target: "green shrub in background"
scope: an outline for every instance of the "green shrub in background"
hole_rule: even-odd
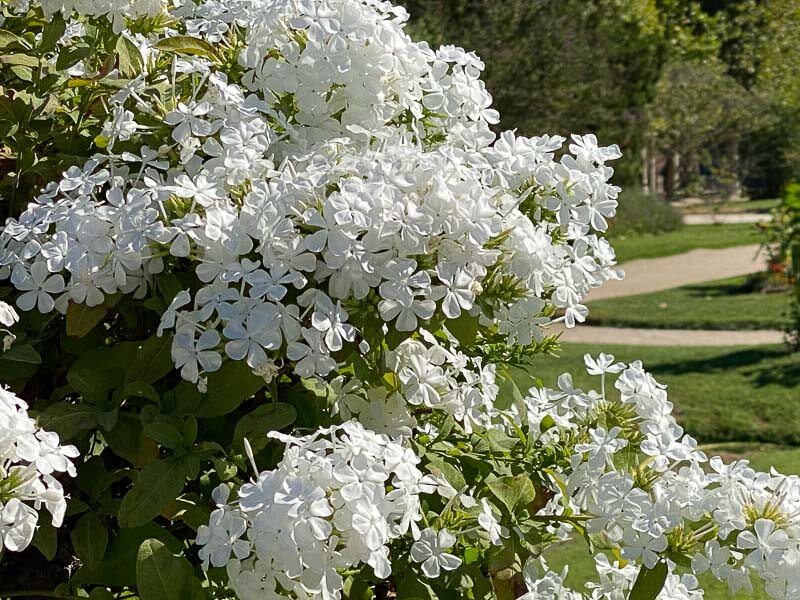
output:
[[[772,258],[770,262],[770,269],[774,271],[782,270],[793,285],[794,297],[789,313],[789,322],[787,326],[787,340],[791,347],[800,351],[800,184],[794,183],[786,187],[781,203],[774,213],[774,220],[769,226],[770,237],[769,241]]]
[[[678,230],[683,226],[682,217],[679,211],[666,201],[655,196],[631,191],[621,195],[616,216],[610,227],[610,236],[615,237],[639,234],[658,234]]]

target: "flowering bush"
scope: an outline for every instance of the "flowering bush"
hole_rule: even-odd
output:
[[[7,4],[0,34],[5,53],[0,116],[10,217],[0,235],[0,274],[22,317],[0,358],[0,376],[31,403],[40,431],[14,395],[8,413],[26,426],[0,425],[10,464],[0,471],[0,526],[9,523],[0,594],[103,598],[476,598],[577,598],[545,564],[542,550],[573,535],[584,535],[596,557],[599,580],[584,592],[590,598],[700,598],[693,573],[708,571],[738,590],[756,573],[776,599],[798,597],[800,480],[707,459],[673,419],[665,390],[636,363],[623,366],[608,355],[585,359],[589,372],[600,377],[600,392],[577,390],[567,374],[550,390],[532,375],[532,357],[557,347],[550,326],[584,321],[587,291],[621,275],[603,232],[617,205],[609,162],[621,156],[617,147],[600,147],[593,135],[527,138],[491,130],[499,119],[480,78],[484,66],[476,56],[451,46],[434,50],[404,34],[405,11],[388,3],[368,0],[267,0],[162,4],[158,1]],[[43,502],[54,516],[32,535],[36,511]],[[606,374],[618,374],[614,396],[606,392]]]

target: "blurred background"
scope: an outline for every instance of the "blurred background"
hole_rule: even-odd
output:
[[[800,4],[795,0],[412,0],[405,3],[412,17],[412,34],[435,45],[454,44],[476,52],[486,62],[485,80],[500,112],[504,129],[516,129],[523,134],[594,132],[603,143],[618,143],[625,156],[616,166],[618,184],[630,190],[637,188],[671,197],[716,193],[732,199],[745,194],[754,198],[775,197],[786,183],[800,176]]]
[[[588,323],[563,333],[559,360],[539,359],[530,370],[552,388],[559,373],[582,371],[584,353],[609,352],[626,361],[639,359],[668,389],[682,425],[708,449],[729,459],[747,458],[758,468],[800,474],[800,282],[800,97],[800,1],[792,0],[408,0],[412,35],[433,45],[452,44],[474,51],[486,62],[485,80],[501,116],[500,129],[516,129],[521,135],[595,133],[602,144],[618,143],[625,157],[615,163],[615,182],[622,187],[619,212],[608,233],[627,276],[624,282],[610,284],[590,296]],[[552,552],[553,566],[571,564],[570,583],[578,586],[592,571],[577,540]],[[711,600],[732,597],[725,587],[706,580]],[[577,377],[575,386],[590,385],[589,378]]]

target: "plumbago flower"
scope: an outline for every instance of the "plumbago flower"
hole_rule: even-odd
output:
[[[168,275],[193,273],[195,278],[183,280],[191,299],[176,311],[166,311],[161,331],[175,330],[173,357],[184,378],[198,384],[227,360],[244,360],[255,372],[281,357],[302,377],[330,375],[339,357],[359,352],[363,338],[376,350],[386,334],[400,340],[433,323],[452,322],[457,330],[481,320],[483,342],[541,342],[557,308],[569,327],[586,317],[582,300],[590,289],[619,276],[610,245],[600,237],[615,209],[618,189],[607,182],[614,171],[605,164],[621,155],[616,147],[599,148],[593,136],[575,136],[568,149],[560,136],[526,138],[507,131],[498,140],[489,128],[498,118],[480,78],[483,64],[475,55],[449,46],[435,51],[404,34],[405,11],[392,5],[351,0],[292,2],[267,1],[251,3],[189,3],[174,12],[215,43],[220,37],[233,44],[229,54],[184,59],[160,50],[165,39],[136,40],[148,58],[145,71],[130,88],[110,98],[106,153],[68,170],[61,181],[46,188],[19,218],[8,222],[0,239],[0,269],[21,292],[16,304],[23,310],[66,312],[70,305],[102,306],[120,294],[142,297]],[[164,85],[175,95],[172,105],[161,101]],[[153,7],[134,3],[127,9],[137,14]]]
[[[175,597],[332,599],[361,597],[510,599],[605,598],[700,598],[695,574],[709,572],[735,590],[750,588],[752,573],[775,599],[800,596],[800,479],[707,457],[675,421],[666,392],[637,362],[626,365],[607,355],[586,358],[588,375],[599,377],[599,391],[584,391],[565,373],[551,390],[529,374],[537,355],[556,348],[550,325],[585,320],[587,292],[621,275],[604,232],[615,211],[619,189],[610,183],[619,148],[600,146],[593,135],[526,137],[492,130],[499,117],[480,77],[485,65],[472,53],[446,46],[435,50],[405,34],[406,12],[390,3],[371,0],[203,0],[169,3],[152,0],[66,3],[46,1],[3,8],[9,23],[63,22],[64,32],[40,64],[77,90],[89,87],[91,112],[108,111],[94,138],[96,153],[49,184],[0,233],[0,275],[15,289],[14,301],[36,332],[26,343],[53,343],[52,354],[74,355],[97,341],[104,355],[65,359],[66,374],[49,372],[30,387],[38,404],[79,418],[86,481],[101,480],[100,490],[76,490],[113,531],[116,556],[137,555],[137,596],[150,600],[146,577],[152,559],[171,565]],[[61,523],[66,505],[56,473],[72,474],[77,451],[34,425],[22,401],[6,391],[0,393],[0,540],[11,551],[28,546],[42,505]],[[583,591],[567,590],[564,575],[547,568],[548,548],[578,534],[590,541],[599,577]],[[131,532],[157,529],[167,520],[183,522],[160,537],[182,541],[162,552],[152,538],[130,553]],[[114,51],[97,66],[85,48],[98,44]],[[76,581],[104,587],[85,563]],[[198,559],[202,582],[172,547]],[[15,309],[0,304],[0,322],[17,320]],[[257,473],[244,476],[242,446]],[[206,523],[197,522],[205,503],[215,507]]]
[[[0,388],[0,551],[21,552],[30,545],[37,527],[40,509],[46,508],[51,515],[52,526],[58,527],[62,526],[67,506],[63,485],[57,478],[61,473],[75,478],[76,470],[71,459],[78,457],[78,449],[70,445],[60,445],[58,434],[40,429],[28,414],[28,405],[8,389]]]

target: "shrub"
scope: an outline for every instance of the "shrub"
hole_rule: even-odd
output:
[[[193,599],[210,598],[492,598],[577,598],[541,560],[542,549],[572,533],[604,541],[593,598],[699,596],[693,576],[679,574],[678,564],[711,571],[737,589],[756,571],[776,597],[797,597],[798,479],[756,473],[740,463],[709,462],[674,420],[665,390],[637,363],[622,365],[609,356],[586,357],[587,370],[599,378],[599,391],[575,390],[567,373],[549,390],[529,372],[530,358],[557,347],[549,325],[583,321],[587,291],[616,276],[614,251],[602,235],[616,208],[618,189],[609,183],[618,147],[600,147],[592,134],[566,139],[491,133],[497,118],[479,75],[484,67],[477,56],[449,46],[435,50],[404,35],[405,11],[384,2],[351,0],[161,3],[156,1],[8,4],[0,37],[4,48],[2,139],[13,198],[0,240],[0,275],[10,281],[2,293],[22,311],[0,354],[0,376],[11,385],[13,410],[0,413],[0,532],[5,546],[0,583],[2,597]],[[2,303],[0,317],[10,328],[18,315]],[[49,169],[60,160],[72,163],[49,183]],[[77,155],[59,154],[72,137]],[[612,394],[605,379],[618,374]]]
[[[780,268],[785,274],[795,291],[794,299],[789,311],[789,322],[786,329],[787,341],[792,348],[800,351],[800,184],[791,184],[786,187],[780,204],[773,214],[773,220],[768,227],[770,235],[768,248],[772,253],[770,264],[773,270]]]
[[[612,237],[643,234],[658,234],[678,230],[683,226],[682,216],[680,212],[668,202],[651,195],[635,192],[624,192],[620,197],[617,212],[611,223],[609,232]]]

